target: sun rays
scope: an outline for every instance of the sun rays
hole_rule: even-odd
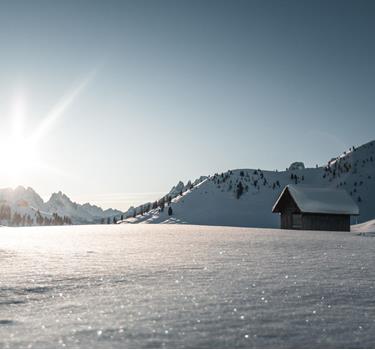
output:
[[[64,172],[45,163],[41,158],[41,154],[39,146],[44,137],[49,133],[70,106],[75,102],[77,98],[92,80],[96,74],[96,70],[90,73],[83,79],[73,86],[53,107],[32,132],[27,131],[26,125],[28,116],[29,106],[26,95],[23,91],[19,91],[12,100],[10,113],[11,123],[8,131],[3,130],[3,134],[0,140],[0,156],[2,167],[2,172],[7,179],[8,185],[14,186],[27,181],[32,174],[40,171],[52,174],[61,174],[66,175]]]
[[[71,106],[78,96],[86,87],[96,74],[96,70],[94,70],[84,79],[72,87],[63,97],[57,104],[55,104],[46,117],[42,121],[31,137],[31,139],[37,142],[51,129],[56,122],[70,106]]]

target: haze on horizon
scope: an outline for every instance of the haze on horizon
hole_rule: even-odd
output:
[[[32,187],[46,199],[53,192],[61,190],[74,200],[122,209],[158,198],[180,180],[193,180],[200,176],[235,168],[285,169],[292,161],[304,161],[307,166],[322,164],[351,146],[362,144],[374,139],[375,121],[375,41],[375,1],[221,1],[217,0],[187,1],[52,1],[1,0],[0,5],[0,40],[2,56],[0,70],[0,150],[3,170],[0,174],[0,187],[23,185]]]

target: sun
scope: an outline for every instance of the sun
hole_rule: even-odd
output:
[[[8,185],[17,185],[21,182],[26,181],[33,171],[39,167],[40,163],[40,159],[36,141],[30,136],[26,134],[26,106],[25,99],[22,95],[18,95],[12,100],[11,121],[11,126],[9,131],[1,135],[0,142],[0,157],[2,173],[8,180]]]
[[[28,139],[22,136],[15,136],[11,135],[8,137],[6,137],[0,141],[1,154],[2,170],[11,175],[14,180],[18,180],[23,178],[34,169],[38,166],[40,162],[39,158],[39,154],[35,143]]]
[[[19,91],[14,97],[11,104],[10,119],[10,126],[8,130],[6,127],[0,128],[0,150],[1,178],[5,180],[8,186],[17,186],[23,183],[27,183],[33,174],[39,174],[48,172],[61,175],[61,171],[43,162],[41,158],[41,153],[38,147],[44,136],[48,134],[57,121],[72,104],[94,77],[97,70],[95,69],[82,80],[78,81],[52,108],[46,116],[32,130],[27,127],[28,112],[24,91]]]

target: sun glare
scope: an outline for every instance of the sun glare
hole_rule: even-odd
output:
[[[26,105],[25,98],[21,95],[19,95],[13,100],[11,114],[11,127],[9,131],[6,135],[3,134],[0,141],[0,149],[2,165],[2,172],[8,176],[8,185],[17,185],[21,181],[27,180],[27,176],[39,165],[39,157],[36,145],[37,144],[26,135]]]
[[[2,168],[2,178],[6,177],[8,186],[16,186],[20,184],[27,184],[31,174],[40,171],[47,171],[60,174],[62,172],[53,167],[42,162],[41,155],[37,145],[50,130],[65,111],[76,99],[96,74],[96,70],[94,70],[84,79],[76,83],[50,111],[33,130],[29,130],[26,125],[28,115],[28,111],[24,94],[19,92],[12,101],[10,116],[11,123],[9,130],[4,129],[0,130],[0,156]]]
[[[3,151],[2,160],[3,166],[3,170],[11,176],[13,180],[17,181],[21,179],[37,166],[39,162],[37,149],[33,143],[23,137],[15,137],[11,136],[8,138],[6,138],[1,141],[1,148]]]

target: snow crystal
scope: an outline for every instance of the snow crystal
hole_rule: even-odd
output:
[[[371,347],[375,341],[375,327],[372,310],[375,273],[374,240],[352,233],[295,231],[198,226],[144,225],[100,225],[90,226],[1,229],[0,242],[1,273],[0,298],[0,347],[67,347],[71,348],[154,347],[232,348],[319,347]],[[95,256],[86,254],[88,249],[96,252]]]

